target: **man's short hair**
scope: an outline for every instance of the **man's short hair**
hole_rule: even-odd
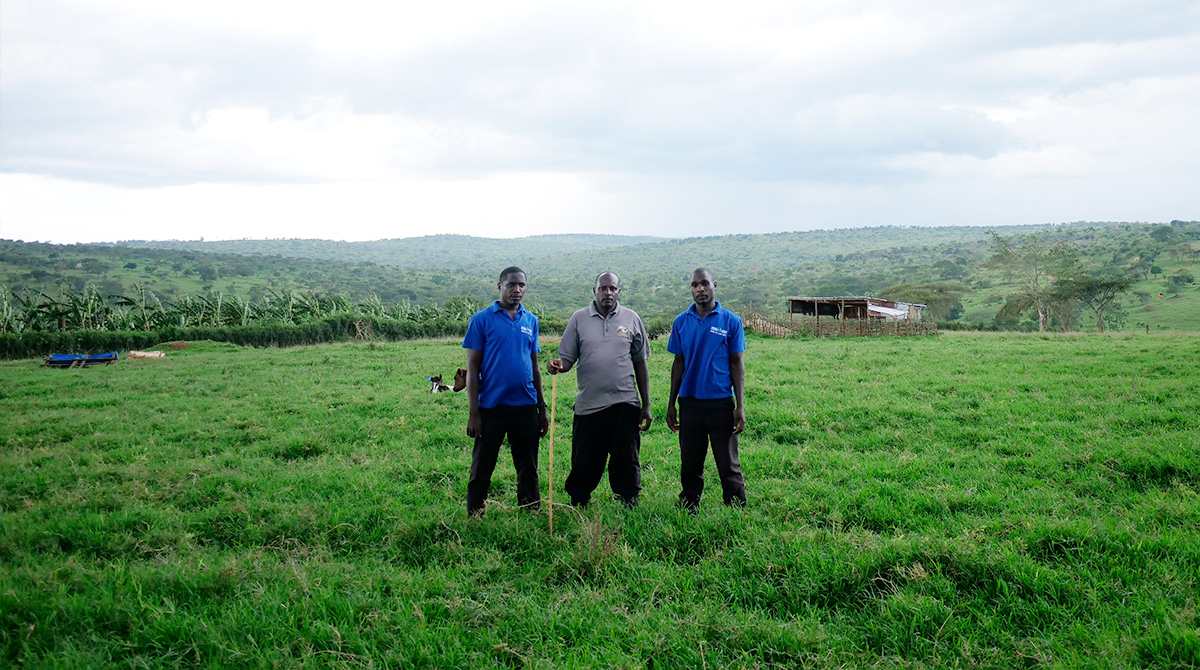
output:
[[[620,280],[619,276],[615,273],[610,271],[603,271],[596,276],[593,285],[594,289],[597,285],[598,286],[600,278],[606,275],[610,275],[616,278],[618,289],[620,286]]]
[[[710,269],[703,267],[698,267],[688,276],[690,277],[694,276],[698,274],[705,274],[711,279],[715,279],[715,275]]]
[[[503,283],[506,277],[511,274],[517,273],[526,274],[520,267],[514,266],[510,266],[501,271],[499,278],[498,283]]]

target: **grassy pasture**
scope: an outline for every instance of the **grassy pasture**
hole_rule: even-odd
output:
[[[632,668],[905,667],[1198,667],[1200,657],[1200,338],[1177,335],[947,334],[935,339],[750,340],[747,361],[748,428],[740,449],[751,503],[745,511],[722,508],[711,459],[708,495],[698,516],[676,510],[678,449],[662,418],[670,363],[663,340],[655,341],[651,363],[655,424],[643,442],[643,503],[631,512],[601,495],[585,514],[558,506],[552,536],[545,516],[515,511],[515,477],[502,455],[487,517],[466,519],[465,394],[428,395],[425,377],[461,366],[459,342],[431,341],[258,350],[201,342],[157,360],[124,360],[115,366],[76,370],[41,369],[35,360],[0,363],[0,665],[32,667],[556,667]],[[567,470],[574,374],[559,379],[554,480],[559,503]],[[547,441],[542,442],[542,483],[547,486]]]

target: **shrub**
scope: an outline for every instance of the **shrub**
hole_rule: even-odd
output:
[[[219,327],[162,328],[151,331],[103,331],[85,330],[58,332],[33,331],[17,334],[0,334],[0,359],[38,358],[53,353],[90,354],[151,348],[163,342],[209,340],[258,347],[290,347],[351,340],[365,332],[372,337],[392,341],[465,335],[467,321],[441,318],[421,323],[404,320],[382,319],[360,319],[348,314],[341,314],[297,325],[282,323],[262,323],[245,326]]]

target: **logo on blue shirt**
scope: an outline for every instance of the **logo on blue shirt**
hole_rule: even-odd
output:
[[[728,330],[720,328],[716,326],[712,326],[710,329],[710,333],[718,335],[722,337],[728,337]]]
[[[534,333],[532,328],[525,326],[521,326],[520,329],[522,333],[531,337],[532,337]]]

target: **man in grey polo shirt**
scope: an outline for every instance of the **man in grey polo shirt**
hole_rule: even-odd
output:
[[[559,349],[559,358],[548,361],[548,373],[568,372],[578,363],[578,389],[574,412],[571,469],[565,487],[574,506],[586,506],[602,477],[607,459],[611,489],[627,507],[635,507],[641,486],[640,454],[640,431],[648,430],[652,422],[649,406],[649,387],[647,359],[650,353],[644,325],[636,312],[619,305],[620,283],[616,274],[605,272],[597,277],[593,291],[595,299],[588,307],[575,312],[568,321]]]

